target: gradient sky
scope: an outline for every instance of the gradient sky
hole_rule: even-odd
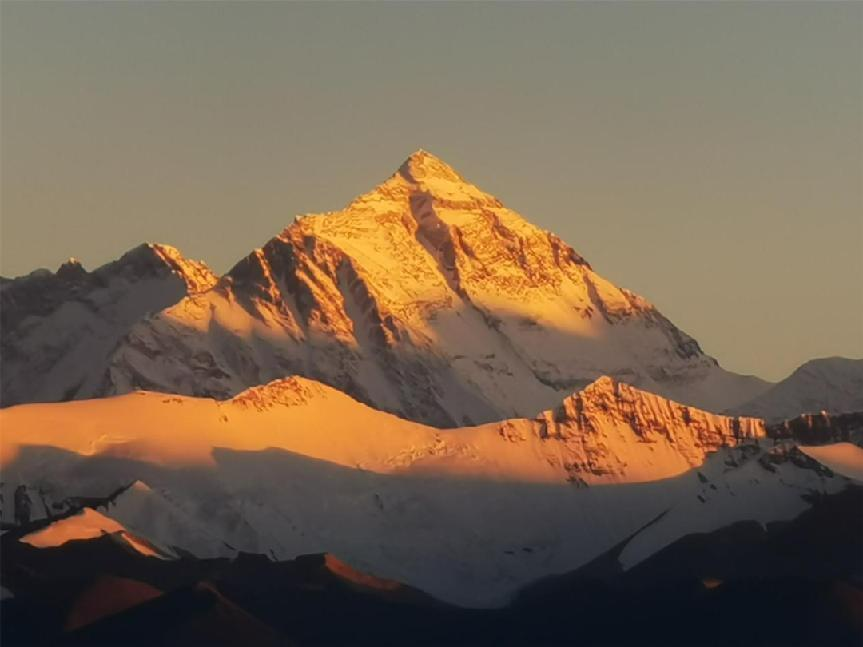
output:
[[[334,210],[387,177],[413,149],[426,148],[532,221],[561,235],[609,279],[644,295],[728,368],[777,380],[810,357],[863,352],[863,3],[434,3],[19,3],[2,1],[2,275],[17,275],[76,256],[91,269],[143,241],[168,242],[221,272],[286,226],[297,213]]]

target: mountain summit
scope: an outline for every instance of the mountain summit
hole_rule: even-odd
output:
[[[417,150],[391,176],[340,211],[300,217],[277,236],[239,262],[209,290],[193,295],[135,326],[114,353],[109,377],[110,393],[140,388],[227,398],[250,386],[295,373],[330,384],[375,407],[436,426],[454,426],[535,414],[603,374],[684,402],[717,411],[758,395],[766,383],[727,372],[644,299],[601,278],[584,259],[558,237],[529,223],[432,154]]]
[[[423,149],[418,149],[407,158],[400,167],[398,173],[408,180],[414,182],[418,182],[428,178],[433,178],[455,182],[465,183],[464,179],[454,169],[441,159]]]
[[[70,258],[53,273],[44,268],[14,279],[0,278],[0,348],[3,360],[2,390],[0,396],[3,406],[25,402],[53,401],[91,397],[105,391],[109,359],[116,345],[132,326],[143,318],[176,303],[186,295],[207,290],[215,284],[216,277],[203,262],[186,259],[176,248],[162,244],[144,243],[130,250],[119,259],[88,272],[77,259]]]

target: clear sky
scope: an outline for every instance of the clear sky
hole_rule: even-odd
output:
[[[297,213],[334,210],[387,177],[414,148],[427,148],[531,221],[562,236],[608,278],[645,296],[728,368],[778,380],[806,359],[830,354],[863,357],[863,3],[433,3],[119,2],[3,3],[2,18],[2,274],[17,275],[76,256],[91,269],[143,241],[168,242],[221,272],[286,226]]]

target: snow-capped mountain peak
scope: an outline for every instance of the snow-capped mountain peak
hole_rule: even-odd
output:
[[[217,281],[217,277],[204,262],[188,259],[175,247],[161,243],[144,243],[134,248],[119,259],[118,263],[126,262],[134,265],[140,271],[150,271],[160,274],[170,272],[184,281],[190,294],[204,291],[214,286]]]
[[[644,299],[601,278],[584,259],[558,237],[534,225],[467,180],[439,158],[417,150],[392,176],[339,211],[303,216],[236,265],[214,288],[191,297],[135,327],[112,359],[112,392],[140,388],[228,398],[250,386],[297,373],[321,381],[376,407],[410,418],[444,427],[532,415],[559,402],[561,397],[605,374],[666,396],[715,410],[751,397],[766,386],[762,381],[728,373]]]
[[[472,207],[503,208],[502,204],[499,200],[468,181],[447,163],[424,150],[420,149],[408,157],[393,175],[369,191],[359,196],[349,204],[345,211],[356,215],[376,211],[385,213],[394,208],[407,212],[426,209],[432,201],[438,204],[461,205],[468,208]]]
[[[20,278],[0,280],[0,345],[3,357],[2,391],[0,397],[3,405],[32,401],[52,401],[93,396],[106,391],[108,358],[119,340],[140,320],[173,304],[188,295],[206,291],[215,285],[216,277],[203,262],[186,259],[177,249],[168,245],[146,243],[133,248],[114,261],[88,272],[77,259],[71,258],[60,266],[55,273],[42,269]]]
[[[330,551],[374,575],[406,582],[455,603],[496,605],[527,581],[580,566],[665,514],[664,521],[641,538],[638,560],[687,534],[749,518],[765,522],[793,518],[808,506],[813,492],[838,492],[849,483],[801,455],[765,442],[762,421],[724,417],[681,405],[603,377],[539,416],[444,430],[414,423],[365,406],[333,388],[300,377],[251,388],[228,402],[147,392],[78,402],[24,405],[0,410],[3,522],[20,524],[80,505],[81,499],[104,501],[99,508],[135,537],[204,557],[253,552],[284,559],[311,552]],[[830,460],[859,468],[859,450]]]
[[[398,171],[403,177],[408,178],[417,183],[429,178],[448,180],[454,182],[467,183],[458,172],[445,162],[431,153],[423,149],[419,149],[414,152],[403,162]]]
[[[557,408],[543,412],[535,419],[535,432],[542,438],[559,439],[562,444],[560,458],[571,480],[580,483],[614,482],[620,479],[631,480],[666,477],[702,464],[709,454],[723,448],[766,437],[766,430],[762,421],[754,418],[726,417],[684,405],[635,388],[603,375],[583,389],[565,398]],[[504,427],[513,423],[503,422]]]

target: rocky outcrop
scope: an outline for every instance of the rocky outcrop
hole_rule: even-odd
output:
[[[781,439],[792,439],[805,445],[820,445],[841,442],[852,442],[859,445],[863,445],[863,412],[857,412],[841,414],[832,414],[824,412],[817,414],[806,414],[778,423],[767,424],[768,435],[772,438]]]
[[[833,414],[863,411],[863,360],[839,357],[829,357],[809,361],[800,366],[789,376],[773,386],[758,397],[730,409],[729,413],[762,417],[774,423],[804,414],[817,414],[824,412]]]
[[[296,374],[322,381],[378,408],[443,428],[520,416],[532,416],[604,374],[703,408],[720,408],[758,393],[764,383],[726,372],[702,352],[696,341],[675,327],[646,300],[605,280],[576,252],[553,234],[533,226],[429,153],[417,151],[391,177],[338,212],[304,216],[232,268],[211,290],[190,297],[134,327],[112,358],[110,393],[142,388],[227,399],[249,386]]]
[[[330,387],[294,377],[249,390],[228,402],[145,393],[82,402],[14,407],[0,411],[0,445],[6,502],[22,484],[32,500],[30,522],[54,511],[122,488],[122,492],[99,510],[150,543],[203,557],[232,557],[242,550],[284,560],[305,552],[330,550],[378,577],[404,581],[461,604],[495,604],[526,580],[573,568],[656,521],[651,540],[636,551],[643,556],[684,535],[744,519],[765,523],[791,519],[810,504],[814,493],[836,492],[851,483],[838,469],[819,467],[819,459],[794,450],[794,444],[765,441],[761,422],[707,414],[605,378],[570,396],[555,410],[530,418],[445,430],[431,428],[371,409]],[[5,520],[15,525],[15,509],[4,510]]]
[[[722,448],[755,442],[767,436],[763,421],[757,419],[721,416],[683,405],[618,382],[608,377],[603,377],[581,391],[566,398],[559,408],[541,413],[531,424],[531,431],[540,438],[559,441],[561,447],[560,460],[574,482],[584,483],[633,477],[640,466],[649,465],[654,475],[688,469],[702,465],[708,455]]]
[[[108,358],[119,340],[141,319],[176,303],[185,296],[207,290],[215,284],[217,278],[203,263],[184,259],[177,249],[166,245],[146,244],[132,249],[117,260],[88,273],[76,259],[70,259],[55,272],[38,270],[26,276],[0,281],[0,347],[3,359],[2,386],[0,401],[4,406],[26,402],[46,402],[88,397],[104,392],[107,387]]]
[[[317,382],[298,377],[292,376],[260,386],[247,389],[230,400],[230,404],[244,408],[249,408],[263,411],[277,407],[290,407],[310,403],[317,397],[325,396],[327,387]]]

